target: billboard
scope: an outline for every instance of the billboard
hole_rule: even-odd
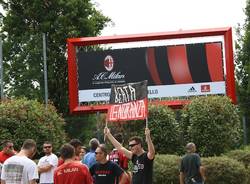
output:
[[[148,97],[151,102],[163,103],[172,106],[179,106],[187,102],[184,100],[191,96],[208,95],[216,94],[229,96],[235,104],[236,100],[235,91],[234,68],[232,44],[232,33],[231,28],[217,28],[219,29],[198,30],[132,35],[97,37],[75,38],[68,39],[68,67],[69,89],[70,112],[74,113],[104,111],[106,112],[109,107],[109,101],[112,84],[121,85],[125,83],[131,83],[148,80]],[[85,52],[86,49],[78,49],[78,47],[86,47],[100,45],[100,44],[109,46],[102,50]]]
[[[109,101],[110,91],[111,84],[119,84],[130,83],[144,80],[148,81],[148,98],[158,98],[188,96],[214,94],[226,94],[225,81],[223,69],[222,44],[221,42],[216,42],[214,43],[202,43],[178,45],[161,46],[153,47],[130,48],[124,49],[116,49],[100,51],[84,52],[78,52],[77,57],[78,78],[79,92],[78,91],[79,102]]]

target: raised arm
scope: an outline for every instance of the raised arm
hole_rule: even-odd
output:
[[[132,157],[132,152],[123,147],[113,136],[110,132],[110,131],[106,126],[104,129],[104,134],[109,140],[116,149],[122,151],[128,159],[131,159]]]
[[[146,142],[147,142],[148,150],[147,156],[150,160],[154,159],[155,155],[155,150],[150,134],[150,130],[147,128],[145,128]]]

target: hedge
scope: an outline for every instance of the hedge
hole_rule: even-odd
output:
[[[239,150],[234,150],[229,152],[224,155],[227,156],[230,158],[232,158],[243,163],[246,168],[248,168],[249,167],[250,169],[250,150],[243,150],[237,149]]]
[[[207,179],[205,184],[247,184],[248,177],[247,172],[247,171],[242,163],[230,158],[223,156],[220,157],[214,157],[204,158],[203,157],[202,162],[205,167],[205,174]]]
[[[244,165],[236,160],[229,158],[225,156],[224,157],[220,156],[221,157],[214,157],[202,158],[202,164],[205,168],[206,184],[249,184],[248,181],[249,175],[249,170],[245,169]],[[156,155],[154,163],[154,167],[153,184],[179,184],[179,168],[181,157],[174,155]]]
[[[179,173],[180,157],[175,155],[156,155],[154,163],[153,183],[154,184],[179,184]]]

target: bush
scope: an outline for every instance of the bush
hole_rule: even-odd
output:
[[[239,162],[233,159],[231,159],[227,157],[210,157],[208,158],[203,158],[202,161],[203,165],[205,166],[206,184],[247,184],[248,177],[247,175],[247,171],[242,163]]]
[[[154,163],[153,182],[153,184],[179,184],[179,172],[180,158],[179,156],[171,155],[156,155]]]
[[[157,153],[164,154],[162,153],[172,154],[180,152],[181,148],[180,145],[180,132],[179,125],[176,120],[175,117],[174,111],[166,106],[160,105],[154,105],[149,107],[149,127],[152,133],[152,138],[154,142]]]
[[[183,136],[185,142],[194,142],[197,146],[201,155],[206,156],[220,155],[220,154],[235,148],[241,144],[242,136],[241,138],[242,132],[240,120],[236,106],[232,104],[228,97],[214,96],[210,96],[208,97],[200,97],[192,100],[190,104],[186,105],[182,111],[180,124]]]
[[[228,157],[236,160],[243,163],[246,168],[248,168],[249,167],[250,169],[250,151],[248,150],[235,150],[231,151],[225,154],[225,156],[229,156]]]
[[[37,143],[38,149],[38,153],[39,155],[42,148],[43,141],[51,141],[55,150],[59,149],[59,148],[65,140],[65,134],[63,129],[64,121],[57,113],[55,108],[53,105],[49,104],[46,109],[44,105],[36,101],[32,100],[22,99],[16,100],[8,100],[0,102],[0,136],[1,134],[0,142],[6,139],[13,140],[15,147],[18,151],[22,145],[23,141],[28,138],[34,139]]]
[[[242,150],[234,150],[229,152],[225,154],[225,156],[229,156],[228,157],[236,160],[242,163],[245,167],[247,171],[247,176],[248,180],[247,184],[250,184],[250,150],[248,145],[247,147],[246,147]]]

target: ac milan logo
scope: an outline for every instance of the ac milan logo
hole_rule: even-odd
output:
[[[104,60],[104,66],[107,71],[111,71],[113,69],[114,65],[114,61],[112,57],[113,56],[107,55]]]

